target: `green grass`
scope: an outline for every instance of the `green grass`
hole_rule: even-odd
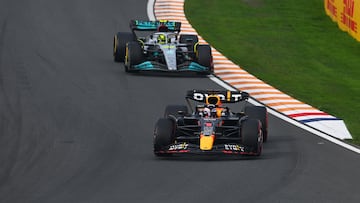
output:
[[[336,24],[325,14],[323,0],[308,0],[300,2],[299,0],[185,0],[185,12],[188,19],[202,37],[219,51],[246,70],[260,79],[291,96],[344,120],[354,139],[353,143],[360,145],[360,43],[345,32],[339,30]]]

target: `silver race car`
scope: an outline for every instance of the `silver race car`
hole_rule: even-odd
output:
[[[197,35],[185,34],[179,34],[181,25],[181,22],[165,21],[148,21],[132,20],[130,23],[131,32],[119,32],[114,36],[113,49],[114,62],[124,62],[126,72],[151,71],[176,72],[193,72],[206,75],[213,73],[213,62],[211,48],[208,44],[199,44],[198,37]]]

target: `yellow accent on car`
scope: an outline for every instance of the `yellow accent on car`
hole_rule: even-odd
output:
[[[175,46],[173,45],[166,45],[162,47],[165,48],[169,48],[167,49],[175,48]]]
[[[127,66],[128,62],[128,52],[129,54],[128,47],[128,43],[126,44],[125,57],[125,63]]]
[[[139,39],[136,41],[138,41],[143,49],[144,46],[144,41]]]
[[[116,34],[114,37],[114,46],[113,53],[115,56],[116,50],[117,52],[118,40]]]
[[[204,135],[200,136],[200,149],[203,150],[212,150],[213,145],[214,141],[214,135],[209,136],[205,136]]]
[[[210,104],[219,105],[221,104],[221,101],[220,96],[216,95],[210,95],[206,97],[206,104]]]
[[[196,54],[197,59],[198,58],[197,45],[198,47],[199,43],[200,42],[195,43],[193,48],[195,49],[193,50]]]

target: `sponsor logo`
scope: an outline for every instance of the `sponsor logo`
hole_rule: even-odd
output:
[[[342,23],[349,28],[354,32],[357,33],[357,23],[354,19],[354,16],[355,4],[354,0],[343,0],[344,5],[343,10],[343,12],[341,12],[341,23]]]
[[[169,151],[180,150],[184,150],[188,148],[188,144],[186,143],[182,143],[180,144],[176,144],[172,145],[169,147]]]
[[[238,151],[244,151],[244,147],[238,146],[240,145],[232,144],[224,144],[224,146],[225,150]]]
[[[335,0],[327,0],[327,5],[326,7],[329,12],[335,17],[337,17],[337,8],[335,4]]]
[[[193,94],[193,99],[199,101],[204,101],[210,94],[196,92],[196,93]],[[242,94],[238,94],[234,93],[230,95],[227,96],[230,96],[231,100],[236,101],[241,101],[242,99]],[[216,94],[220,99],[220,100],[224,101],[228,99],[227,98],[226,95],[222,94]]]

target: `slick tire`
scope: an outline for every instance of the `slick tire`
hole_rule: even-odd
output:
[[[195,49],[197,45],[199,40],[197,35],[187,34],[181,34],[179,37],[179,43],[184,44],[186,44],[186,46],[189,52],[189,56],[190,56],[195,59],[195,53],[196,49]]]
[[[259,136],[262,136],[260,130],[261,124],[259,120],[255,119],[248,119],[244,121],[243,122],[241,128],[242,144],[254,150],[252,152],[256,154],[258,156],[260,156],[262,151],[262,139],[259,139]]]
[[[117,62],[124,62],[125,58],[125,52],[126,44],[131,41],[135,41],[135,38],[133,34],[129,32],[119,32],[114,36],[113,43],[113,53],[114,61]]]
[[[208,45],[197,45],[196,52],[196,56],[198,64],[199,64],[202,66],[209,68],[209,70],[205,73],[209,74],[212,74],[213,72],[213,62],[212,58],[211,47]]]
[[[155,125],[154,136],[153,145],[154,143],[154,151],[155,155],[160,156],[165,155],[157,152],[161,151],[165,147],[173,143],[174,139],[174,125],[172,121],[168,119],[162,118],[160,118]]]
[[[135,42],[131,41],[132,42],[128,42],[126,46],[125,63],[125,71],[128,72],[133,72],[136,70],[132,70],[132,66],[137,65],[145,61],[145,57],[143,53],[141,45],[139,42]]]
[[[262,106],[246,106],[245,109],[245,114],[249,116],[249,118],[253,119],[257,119],[261,121],[261,123],[262,127],[261,127],[263,135],[263,140],[265,143],[268,139],[268,115],[266,107]]]
[[[192,48],[195,44],[197,44],[199,40],[198,41],[198,37],[197,35],[185,34],[181,34],[179,37],[179,43],[183,44],[187,44],[191,45]]]

